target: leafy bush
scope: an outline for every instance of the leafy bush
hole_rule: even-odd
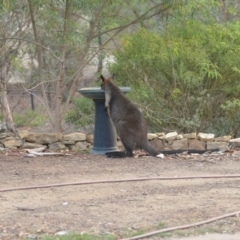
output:
[[[89,99],[82,97],[80,98],[74,98],[72,101],[73,105],[73,109],[67,112],[65,119],[66,122],[72,124],[77,128],[79,127],[83,127],[88,125],[92,125],[94,122],[94,108],[93,101]]]
[[[45,116],[36,112],[29,110],[22,113],[16,113],[13,115],[14,121],[17,127],[32,126],[32,127],[36,126],[40,126],[43,125],[46,120]]]
[[[240,126],[240,121],[232,121],[232,119],[239,119],[239,105],[231,106],[229,104],[240,97],[240,30],[239,26],[240,22],[230,23],[225,25],[217,24],[204,24],[196,20],[189,20],[183,23],[175,23],[169,24],[166,30],[162,33],[153,32],[143,29],[129,37],[122,40],[123,46],[120,50],[115,52],[116,63],[110,66],[110,70],[115,73],[120,84],[131,86],[132,90],[130,97],[143,111],[149,123],[150,128],[155,131],[163,131],[176,130],[184,132],[199,131],[209,131],[219,134],[236,134]]]

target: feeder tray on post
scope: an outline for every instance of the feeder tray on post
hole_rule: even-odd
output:
[[[89,98],[93,100],[95,105],[95,115],[94,136],[94,140],[93,147],[91,151],[91,153],[96,154],[105,154],[106,152],[110,152],[119,151],[118,147],[117,146],[117,135],[114,127],[113,124],[107,115],[105,111],[105,92],[99,87],[93,87],[89,88],[82,88],[77,91],[82,94],[84,97]],[[129,92],[131,88],[127,87],[120,87],[120,90],[125,94]]]

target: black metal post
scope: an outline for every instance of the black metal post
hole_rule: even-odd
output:
[[[34,102],[34,96],[31,92],[30,94],[31,104],[32,111],[36,110],[35,109]]]

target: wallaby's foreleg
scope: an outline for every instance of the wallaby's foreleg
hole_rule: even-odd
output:
[[[104,110],[107,116],[110,117],[109,106],[109,105],[111,98],[110,94],[109,94],[105,92],[105,106]]]
[[[109,109],[110,108],[106,107],[104,108],[105,114],[106,114],[108,118],[110,118]]]

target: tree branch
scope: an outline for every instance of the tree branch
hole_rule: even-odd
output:
[[[59,79],[57,83],[56,90],[56,103],[55,116],[55,120],[54,131],[57,132],[62,132],[62,124],[61,126],[62,120],[62,100],[63,88],[64,88],[63,84],[65,76],[65,69],[66,49],[66,36],[68,31],[69,21],[71,6],[71,1],[73,0],[66,0],[65,9],[64,21],[63,32],[63,43],[61,61],[60,70]]]
[[[162,3],[158,4],[158,5],[151,8],[140,16],[135,19],[131,22],[127,24],[110,29],[95,35],[94,34],[93,38],[99,37],[97,36],[101,35],[117,30],[121,29],[119,30],[123,31],[121,30],[125,29],[131,25],[133,25],[133,24],[137,23],[142,20],[146,20],[158,14],[161,12],[165,12],[166,10],[170,8],[170,6],[167,7],[163,9],[162,8],[160,12],[159,11],[148,16],[147,17],[146,15],[153,10],[165,4],[163,3]],[[145,18],[142,17],[146,16]]]
[[[31,40],[21,38],[15,37],[8,37],[4,38],[0,38],[0,40],[10,40],[12,39],[24,41],[34,44],[41,47],[51,54],[54,58],[61,62],[62,60],[53,53],[46,47],[41,44]]]

